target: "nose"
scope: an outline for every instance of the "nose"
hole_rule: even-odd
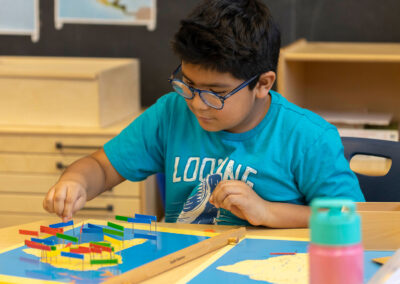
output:
[[[195,92],[195,94],[192,100],[190,100],[191,105],[193,109],[200,110],[206,110],[210,108],[206,103],[204,103],[200,96],[201,95],[197,92]]]

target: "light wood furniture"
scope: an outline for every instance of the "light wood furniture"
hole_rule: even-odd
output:
[[[363,236],[363,244],[366,249],[387,250],[394,250],[400,247],[400,233],[398,224],[400,219],[400,203],[358,203],[357,206],[362,216]],[[148,280],[142,283],[174,283],[178,281],[208,260],[219,252],[218,250],[191,261]],[[309,229],[268,229],[264,228],[248,227],[245,235],[276,237],[302,238],[306,239],[309,235]],[[0,229],[0,250],[23,242],[27,236],[18,235],[18,231],[22,226],[11,227]],[[203,225],[165,223],[159,223],[158,226],[203,231],[210,228],[216,232],[223,232],[238,227],[228,226]],[[22,225],[24,229],[33,230],[37,229],[41,225],[46,225],[60,221],[56,218],[53,218]],[[388,211],[381,211],[386,207]],[[386,234],[381,233],[383,228]],[[382,225],[377,226],[378,222]]]
[[[17,57],[7,56],[0,56],[0,125],[26,125],[94,127],[107,126],[132,116],[140,111],[140,98],[139,63],[138,59],[105,58],[30,57],[22,56]]]
[[[242,226],[241,228],[233,229],[207,239],[160,258],[112,278],[105,280],[104,284],[135,283],[141,283],[144,281],[152,278],[176,267],[184,264],[218,249],[223,248],[229,244],[238,243],[240,239],[244,238],[247,230]]]
[[[400,43],[344,43],[310,42],[300,40],[282,49],[278,71],[278,91],[294,103],[309,109],[320,109],[330,111],[366,111],[392,113],[397,122],[400,118],[400,98],[399,94],[400,84]]]
[[[360,213],[362,222],[362,235],[364,247],[371,250],[395,250],[400,248],[400,202],[364,202],[362,203],[357,203],[357,211]]]
[[[0,126],[0,227],[43,219],[49,216],[42,208],[42,202],[45,195],[50,188],[57,180],[65,167],[77,159],[94,151],[120,132],[130,121],[126,121],[111,127],[100,128],[94,127],[90,128],[84,127],[24,127]],[[84,210],[80,211],[78,216],[104,218],[116,215],[131,215],[135,213],[154,213],[156,204],[154,181],[150,178],[148,182],[140,182],[134,183],[127,181],[87,203]]]

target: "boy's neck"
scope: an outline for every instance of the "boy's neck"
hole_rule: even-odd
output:
[[[241,133],[246,132],[256,127],[264,118],[268,112],[271,102],[271,96],[269,93],[269,95],[262,99],[257,99],[255,100],[253,109],[249,112],[248,116],[243,120],[241,124],[232,129],[226,130],[227,132],[236,133]]]

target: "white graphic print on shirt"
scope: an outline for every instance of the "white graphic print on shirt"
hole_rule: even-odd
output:
[[[224,159],[219,159],[218,162],[218,167],[215,171],[215,166],[217,162],[217,159],[211,158],[206,157],[202,159],[199,157],[189,157],[186,161],[185,165],[185,161],[181,161],[181,157],[175,157],[173,179],[172,179],[174,183],[181,182],[192,182],[197,180],[201,183],[204,179],[204,175],[217,173],[222,174],[222,180],[240,180],[247,183],[251,187],[255,186],[252,182],[248,180],[251,174],[256,175],[258,171],[248,166],[242,172],[243,165],[236,163],[232,160],[227,157]],[[208,170],[206,173],[206,169]]]

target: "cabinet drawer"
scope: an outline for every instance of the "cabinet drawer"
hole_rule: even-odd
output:
[[[0,172],[9,173],[31,173],[54,174],[60,174],[64,168],[83,156],[84,155],[63,155],[33,154],[20,154],[0,153]]]
[[[135,197],[139,197],[143,198],[142,193],[142,188],[144,189],[145,185],[145,181],[139,182],[138,182],[125,181],[120,184],[114,187],[111,191],[103,193],[103,195],[122,196]]]
[[[53,186],[59,178],[59,175],[49,174],[31,174],[9,173],[0,173],[0,192],[15,193],[27,193],[46,194],[52,185]],[[140,182],[134,182],[126,181],[113,188],[113,190],[103,193],[102,196],[114,196],[139,197],[140,195],[142,183]]]
[[[106,197],[100,196],[88,202],[87,202],[83,209],[78,212],[76,216],[79,217],[84,218],[88,216],[102,216],[102,218],[113,218],[115,215],[132,216],[136,213],[142,212],[140,204],[140,200],[137,198],[126,198]]]
[[[135,213],[141,213],[140,200],[137,198],[128,198],[106,197],[100,196],[86,203],[84,208],[76,215],[80,217],[93,216],[112,217],[115,215],[127,215],[131,216]],[[12,194],[0,193],[0,212],[5,213],[20,213],[31,214],[46,213],[42,206],[43,199],[43,195],[23,194]]]
[[[7,173],[0,173],[0,192],[17,193],[26,193],[45,194],[50,188],[58,179],[59,175],[37,175],[29,174]]]
[[[90,136],[68,135],[36,135],[14,134],[0,134],[0,152],[25,153],[49,153],[84,154],[89,154],[102,147],[112,136],[108,135],[104,136]]]

